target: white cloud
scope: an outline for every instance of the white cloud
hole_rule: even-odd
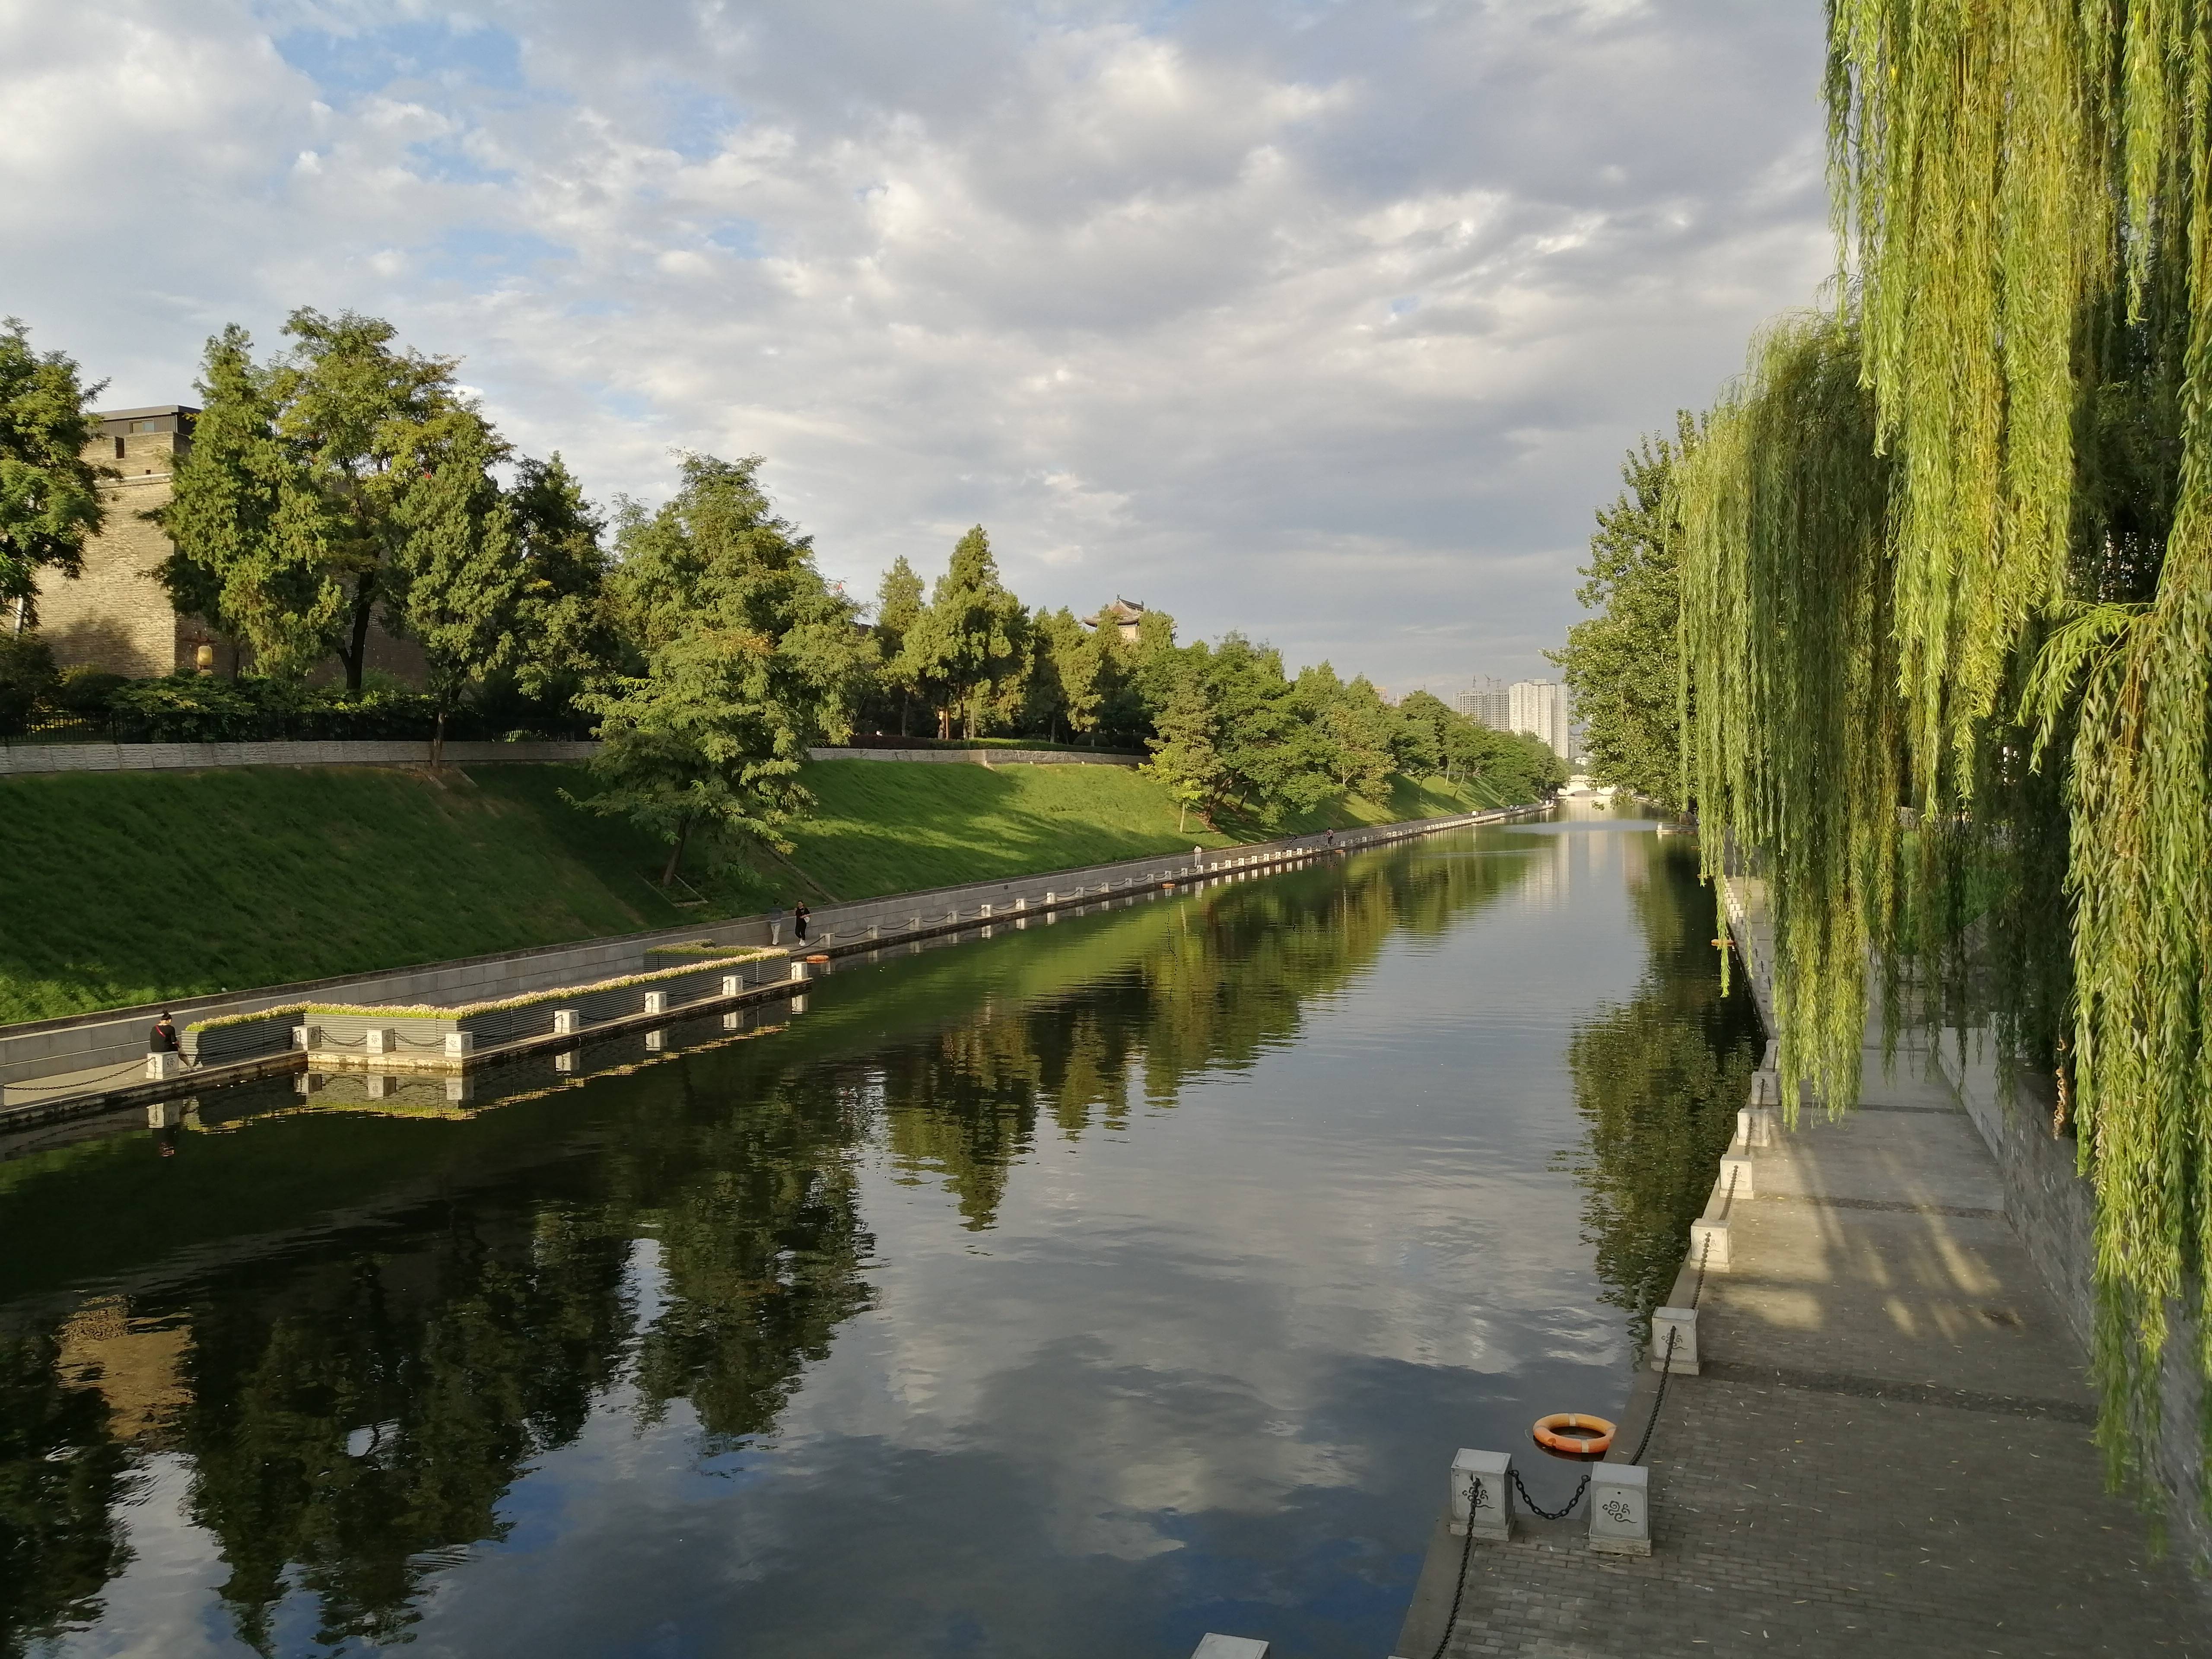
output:
[[[1808,297],[1827,268],[1817,112],[1818,17],[1748,0],[1438,8],[1380,3],[1287,9],[1236,0],[1159,17],[1105,0],[1059,6],[490,3],[461,26],[413,5],[122,1],[94,10],[0,0],[0,182],[12,205],[0,301],[131,403],[186,398],[200,340],[226,320],[246,321],[267,344],[293,305],[376,310],[423,349],[462,356],[499,419],[526,449],[561,448],[599,493],[659,494],[678,447],[765,453],[783,507],[816,532],[825,566],[863,588],[899,553],[930,568],[968,523],[984,522],[1024,597],[1085,610],[1114,590],[1170,608],[1193,634],[1237,627],[1401,687],[1534,669],[1565,626],[1590,510],[1613,492],[1619,451],[1733,373],[1759,318]]]

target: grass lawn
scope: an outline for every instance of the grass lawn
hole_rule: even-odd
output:
[[[0,780],[0,1022],[43,1018],[173,996],[305,979],[676,924],[688,914],[665,902],[641,873],[657,864],[655,847],[622,823],[586,817],[556,800],[555,769],[514,765],[433,779],[422,773],[366,768],[40,775]]]
[[[814,817],[793,829],[795,854],[712,877],[686,867],[709,902],[689,909],[672,904],[652,883],[665,850],[624,823],[576,811],[558,793],[583,785],[581,768],[521,764],[448,769],[285,769],[42,775],[0,780],[0,1023],[567,941],[750,912],[804,893],[854,899],[1351,825],[1446,814],[1494,803],[1441,782],[1395,780],[1390,801],[1337,803],[1294,822],[1177,827],[1177,811],[1160,787],[1125,767],[1013,766],[851,761],[809,764],[804,778],[819,802]]]

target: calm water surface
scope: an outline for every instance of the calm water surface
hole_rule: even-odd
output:
[[[1522,1446],[1538,1413],[1621,1407],[1633,1315],[1662,1291],[1750,1067],[1751,1016],[1714,983],[1712,907],[1686,842],[1602,814],[1467,834],[838,971],[782,1026],[731,1033],[713,1019],[587,1055],[593,1078],[490,1073],[477,1099],[296,1097],[289,1081],[204,1098],[186,1124],[0,1152],[0,1651],[76,1656],[356,1653],[404,1640],[418,1656],[1186,1656],[1206,1629],[1267,1637],[1285,1659],[1389,1651],[1457,1445]],[[1564,1498],[1573,1472],[1529,1456],[1537,1497]]]

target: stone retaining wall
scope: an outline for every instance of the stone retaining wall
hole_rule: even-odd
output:
[[[429,765],[432,744],[426,741],[301,741],[183,744],[0,744],[0,776],[49,773],[178,770],[263,766]],[[590,759],[600,747],[596,741],[448,742],[443,750],[447,763],[580,762]]]
[[[1083,752],[1066,750],[988,748],[965,749],[915,749],[817,747],[807,750],[811,761],[854,760],[891,762],[975,763],[989,766],[1003,764],[1091,764],[1134,767],[1145,763],[1146,756],[1109,751]]]

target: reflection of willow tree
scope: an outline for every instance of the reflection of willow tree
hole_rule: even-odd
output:
[[[58,1372],[58,1345],[50,1336],[0,1336],[0,1656],[20,1655],[29,1642],[97,1615],[99,1592],[128,1559],[120,1528],[110,1517],[122,1493],[129,1454],[108,1433],[109,1407],[96,1389],[64,1386]]]
[[[1306,1002],[1339,989],[1372,963],[1392,932],[1438,934],[1459,912],[1492,898],[1521,877],[1521,859],[1484,857],[1354,862],[1340,882],[1333,874],[1229,887],[1176,913],[1158,939],[1133,963],[1073,996],[982,1012],[927,1043],[896,1052],[881,1066],[890,1152],[902,1169],[942,1178],[970,1230],[994,1225],[1012,1164],[1032,1145],[1039,1111],[1048,1109],[1064,1134],[1078,1136],[1098,1113],[1111,1127],[1126,1121],[1132,1072],[1141,1071],[1143,1097],[1152,1107],[1172,1107],[1186,1081],[1205,1069],[1240,1070],[1296,1035]]]
[[[195,1467],[192,1516],[218,1538],[232,1575],[221,1589],[243,1640],[270,1652],[274,1605],[295,1584],[319,1603],[323,1643],[403,1637],[420,1583],[459,1547],[505,1534],[496,1505],[530,1461],[574,1439],[636,1347],[635,1385],[648,1419],[687,1397],[709,1436],[738,1436],[768,1426],[807,1358],[823,1353],[834,1325],[866,1303],[857,1269],[866,1249],[843,1167],[854,1130],[836,1105],[775,1090],[715,1120],[702,1120],[676,1069],[650,1080],[619,1153],[562,1164],[563,1190],[441,1207],[434,1222],[372,1253],[336,1247],[308,1264],[284,1259],[250,1267],[196,1309],[191,1406],[181,1440]],[[636,1333],[629,1240],[642,1231],[659,1236],[665,1301],[650,1328]]]
[[[1606,1300],[1640,1314],[1656,1305],[1669,1288],[1690,1222],[1703,1210],[1717,1158],[1729,1141],[1755,1063],[1756,1018],[1741,987],[1725,998],[1705,957],[1716,923],[1713,896],[1696,881],[1695,860],[1655,840],[1627,842],[1647,849],[1650,860],[1636,901],[1651,962],[1637,994],[1578,1026],[1568,1051],[1577,1108],[1589,1129],[1575,1171],[1585,1188],[1585,1242],[1592,1243]]]

